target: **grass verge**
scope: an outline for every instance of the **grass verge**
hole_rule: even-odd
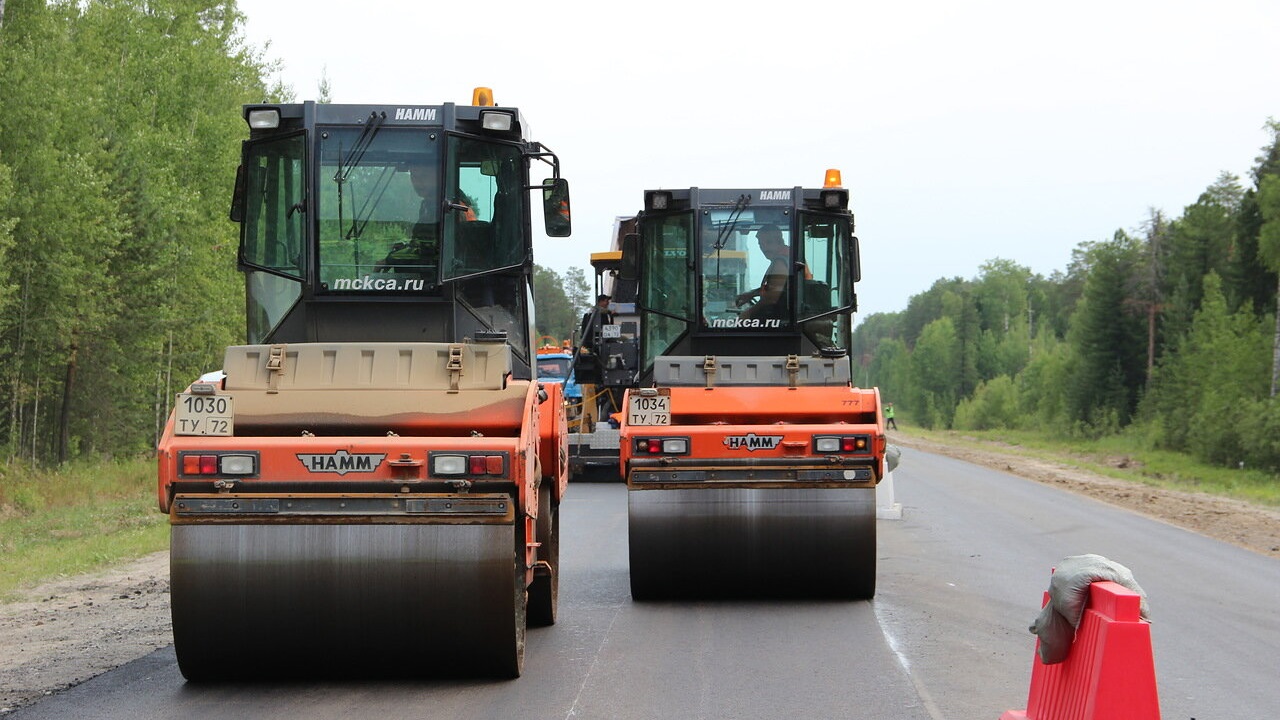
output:
[[[1176,490],[1213,494],[1271,507],[1280,507],[1280,478],[1264,471],[1207,465],[1186,455],[1144,447],[1141,441],[1124,435],[1110,436],[1096,440],[1051,438],[1022,431],[931,431],[918,428],[904,429],[904,434],[943,444],[972,446],[976,442],[985,450],[1050,460],[1110,477]]]
[[[167,518],[155,509],[155,460],[143,459],[77,464],[55,470],[40,469],[13,464],[0,469],[0,602],[14,599],[19,591],[50,579],[91,571],[114,563],[131,560],[168,547]]]

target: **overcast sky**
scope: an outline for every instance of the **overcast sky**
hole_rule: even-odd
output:
[[[859,315],[898,311],[940,277],[974,278],[985,260],[1005,258],[1045,275],[1065,269],[1075,246],[1139,228],[1153,207],[1176,218],[1224,171],[1251,185],[1248,172],[1270,136],[1263,128],[1269,117],[1280,119],[1280,2],[1265,0],[1071,2],[899,0],[821,2],[722,0],[457,2],[240,0],[248,41],[280,64],[279,76],[301,100],[315,99],[322,75],[328,78],[334,103],[469,103],[473,86],[492,87],[498,104],[519,107],[537,139],[557,153],[571,185],[574,231],[570,239],[535,238],[535,262],[557,270],[588,266],[589,253],[608,249],[614,217],[637,212],[645,189],[699,186],[728,188],[820,186],[826,168],[841,169],[857,222],[863,264]]]

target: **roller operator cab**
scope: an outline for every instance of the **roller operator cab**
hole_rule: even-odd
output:
[[[875,488],[884,471],[885,440],[877,390],[853,387],[848,349],[860,266],[847,193],[834,170],[824,188],[659,190],[646,192],[637,233],[624,249],[623,274],[638,280],[641,369],[639,387],[627,391],[620,435],[621,469],[628,485],[631,588],[636,599],[685,595],[821,595],[854,598],[872,597],[875,586]]]
[[[552,624],[557,605],[558,507],[568,480],[562,386],[537,382],[531,295],[532,206],[541,204],[547,236],[569,234],[569,195],[555,154],[528,137],[519,110],[494,105],[488,90],[478,89],[471,105],[329,105],[312,103],[246,106],[249,139],[244,142],[231,215],[241,226],[239,265],[246,277],[248,344],[227,348],[222,371],[205,376],[180,395],[159,446],[159,508],[170,516],[172,610],[175,648],[181,672],[190,680],[326,675],[520,674],[527,624]],[[545,181],[530,182],[533,167],[549,171]]]

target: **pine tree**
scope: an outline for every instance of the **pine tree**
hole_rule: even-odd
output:
[[[1258,202],[1264,221],[1260,229],[1259,248],[1259,256],[1265,265],[1280,278],[1280,174],[1262,176],[1259,185]],[[1275,332],[1272,347],[1272,367],[1269,396],[1275,398],[1280,387],[1280,279],[1278,279],[1274,301],[1271,306],[1275,314]]]
[[[1267,124],[1272,136],[1272,143],[1260,159],[1255,174],[1258,188],[1256,199],[1261,222],[1259,226],[1259,246],[1258,255],[1261,262],[1276,278],[1275,292],[1271,303],[1266,303],[1263,307],[1275,308],[1275,334],[1272,349],[1272,368],[1270,388],[1270,396],[1274,398],[1280,388],[1280,121],[1272,120]]]
[[[1204,275],[1210,272],[1226,275],[1228,261],[1233,251],[1240,208],[1244,193],[1237,176],[1223,172],[1200,196],[1194,204],[1185,208],[1182,216],[1171,222],[1165,234],[1167,242],[1163,272],[1163,309],[1161,314],[1166,337],[1174,342],[1186,332],[1193,316],[1200,306]]]
[[[1137,243],[1123,231],[1118,231],[1111,241],[1092,245],[1088,252],[1088,272],[1083,298],[1074,315],[1068,338],[1074,349],[1076,360],[1069,398],[1070,419],[1095,432],[1114,430],[1128,423],[1145,379],[1145,324],[1132,309],[1130,289],[1140,264],[1140,251]]]

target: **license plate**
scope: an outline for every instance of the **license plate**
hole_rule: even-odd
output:
[[[621,326],[617,325],[603,325],[601,328],[601,337],[604,339],[617,339],[621,338]]]
[[[671,399],[669,394],[648,395],[628,394],[628,425],[635,426],[665,426],[671,424]]]
[[[196,395],[184,393],[177,395],[175,410],[175,435],[192,436],[232,436],[234,431],[234,423],[233,398],[228,395]]]

